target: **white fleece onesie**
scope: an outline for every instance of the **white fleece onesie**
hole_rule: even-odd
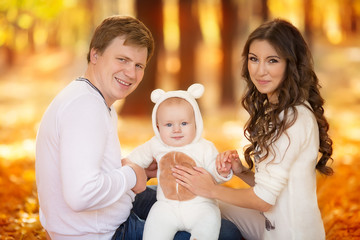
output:
[[[152,115],[152,122],[155,136],[147,142],[135,149],[129,154],[128,158],[132,161],[145,168],[152,162],[154,157],[158,164],[157,178],[158,178],[157,201],[151,209],[145,224],[143,240],[168,240],[173,238],[177,231],[187,231],[191,233],[191,239],[218,239],[221,222],[220,212],[216,201],[194,195],[182,186],[175,183],[175,179],[171,174],[171,167],[182,162],[188,164],[192,163],[197,166],[202,167],[211,173],[215,178],[219,182],[230,180],[232,176],[232,171],[228,177],[224,178],[219,175],[216,170],[215,162],[218,152],[213,143],[201,137],[203,129],[203,123],[200,111],[197,103],[195,99],[200,97],[204,90],[203,86],[199,84],[194,84],[186,91],[173,91],[165,92],[159,89],[153,91],[151,97],[152,100],[155,104]],[[196,132],[196,136],[191,144],[186,145],[182,147],[174,147],[167,145],[161,140],[159,132],[157,128],[156,115],[157,109],[161,102],[172,97],[177,97],[185,99],[192,105],[195,114]]]

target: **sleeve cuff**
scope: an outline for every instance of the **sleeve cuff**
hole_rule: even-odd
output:
[[[119,170],[123,173],[127,183],[129,190],[133,188],[136,184],[137,180],[135,172],[130,166],[122,166]]]
[[[228,175],[229,176],[224,177],[219,174],[217,170],[215,170],[215,175],[216,181],[219,183],[226,182],[230,180],[231,180],[231,179],[233,175],[233,171],[231,169],[230,172]]]

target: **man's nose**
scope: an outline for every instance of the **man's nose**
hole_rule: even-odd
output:
[[[125,75],[130,78],[135,78],[136,72],[136,66],[133,64],[127,64],[127,66],[125,68]]]

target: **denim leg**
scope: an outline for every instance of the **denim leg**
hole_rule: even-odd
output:
[[[243,238],[239,230],[236,226],[235,224],[228,220],[222,219],[221,220],[221,226],[220,231],[219,240],[239,240],[243,239]]]
[[[145,221],[139,218],[135,213],[131,212],[130,216],[129,217],[126,222],[123,223],[116,231],[112,238],[112,240],[142,240],[143,233]]]
[[[118,227],[116,231],[112,237],[111,240],[121,240],[125,239],[125,223],[122,224]]]
[[[156,190],[153,189],[149,187],[147,187],[146,190],[141,193],[136,195],[135,200],[133,203],[133,207],[132,211],[140,218],[144,220],[146,219],[150,210],[152,206],[156,201]]]
[[[133,203],[133,208],[127,220],[119,226],[111,240],[138,240],[136,239],[142,240],[143,233],[145,221],[152,205],[156,202],[156,190],[147,187],[145,191],[141,193],[136,195],[135,200]]]
[[[236,226],[235,225],[235,224],[228,220],[222,219],[221,220],[221,224],[219,240],[239,240],[243,239],[243,238],[240,232]],[[180,231],[175,235],[174,240],[189,240],[191,235],[190,234],[190,233],[184,231]]]
[[[174,237],[174,240],[189,240],[191,235],[189,235],[191,234],[185,231],[178,231]]]

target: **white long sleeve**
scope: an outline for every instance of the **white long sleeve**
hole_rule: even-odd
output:
[[[266,160],[256,164],[254,193],[260,198],[274,206],[269,212],[263,213],[275,229],[269,230],[265,230],[265,239],[310,239],[319,240],[325,238],[324,228],[317,202],[316,191],[316,177],[315,168],[317,161],[319,145],[319,132],[316,120],[312,112],[304,106],[297,106],[298,117],[294,124],[274,143],[275,159],[271,153]]]
[[[103,208],[108,206],[119,200],[122,195],[131,189],[134,185],[134,181],[129,183],[127,179],[131,180],[135,179],[123,174],[121,168],[109,169],[105,171],[102,168],[103,162],[107,162],[107,160],[120,162],[120,159],[107,159],[108,144],[115,145],[113,151],[121,148],[118,144],[116,130],[111,124],[108,112],[97,114],[104,109],[104,103],[99,101],[91,95],[84,95],[71,102],[58,116],[59,130],[61,134],[60,143],[60,170],[64,197],[69,206],[75,211],[94,210]],[[89,106],[84,108],[83,106]]]
[[[119,225],[126,220],[129,214],[135,194],[131,190],[136,183],[136,175],[130,167],[121,167],[121,150],[117,132],[117,116],[115,110],[108,111],[101,96],[85,82],[74,81],[67,86],[53,101],[44,115],[38,132],[36,150],[36,176],[40,206],[40,213],[41,223],[54,239],[63,234],[73,235],[71,239],[109,239]]]

